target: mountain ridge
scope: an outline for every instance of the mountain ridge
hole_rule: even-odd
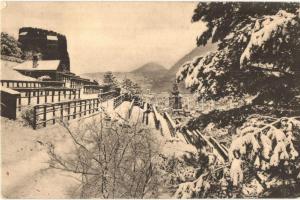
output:
[[[154,68],[150,69],[150,71],[157,70],[163,70],[167,71],[167,69],[162,65],[156,62],[151,61],[153,62],[148,62],[139,67],[135,69],[130,71],[131,72],[137,72],[143,70],[149,70],[149,68],[152,67]]]
[[[196,56],[200,56],[210,51],[213,51],[217,49],[217,45],[209,43],[206,46],[196,47],[182,57],[169,69],[166,68],[158,63],[154,62],[149,62],[135,69],[128,72],[113,72],[117,79],[121,80],[125,78],[128,78],[140,85],[144,89],[150,89],[155,92],[167,92],[171,90],[176,77],[176,74],[180,67],[186,62],[192,60]],[[96,72],[94,73],[86,73],[81,75],[87,77],[88,77],[96,80],[100,82],[102,81],[104,72]],[[184,87],[184,83],[179,83],[179,90],[183,93],[189,93],[189,91]]]

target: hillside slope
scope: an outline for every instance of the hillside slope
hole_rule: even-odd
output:
[[[132,72],[113,72],[114,76],[121,82],[123,79],[127,78],[140,85],[143,90],[150,89],[152,89],[153,84],[158,81],[164,76],[165,76],[168,70],[166,68],[159,64],[154,62],[149,62],[136,69],[131,71]],[[87,73],[80,75],[80,76],[93,79],[101,83],[103,80],[105,72],[98,72],[94,73]]]

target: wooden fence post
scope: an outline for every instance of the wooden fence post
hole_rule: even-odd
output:
[[[145,118],[146,112],[143,112],[142,123],[146,122],[145,121]]]
[[[76,101],[72,103],[74,103],[74,113],[73,111],[74,115],[73,113],[73,119],[76,119],[76,105],[77,107],[76,103],[77,105]]]
[[[39,104],[40,100],[40,90],[38,88],[37,95],[37,104]]]
[[[89,114],[91,114],[91,100],[89,100]]]
[[[36,106],[34,106],[33,109],[33,129],[35,130],[37,127],[37,117],[36,114],[37,116],[36,110]]]
[[[148,125],[149,121],[149,112],[147,112],[146,115],[146,125]]]
[[[22,96],[21,94],[18,98],[19,111],[21,111],[21,102]]]
[[[61,91],[59,89],[58,94],[58,102],[60,102],[61,96],[60,98]]]
[[[45,90],[44,92],[45,94],[45,103],[47,103],[47,99],[48,91]]]
[[[72,92],[73,91],[69,90],[69,99],[71,99]]]
[[[97,99],[97,111],[99,111],[99,99]]]
[[[60,117],[63,122],[63,116],[64,118],[63,113],[63,104],[61,104],[61,116]]]
[[[70,120],[70,102],[68,102],[68,120]]]
[[[28,105],[30,105],[31,101],[31,91],[29,91],[28,94]]]
[[[93,100],[92,103],[93,101],[92,108],[93,106],[92,113],[96,112],[95,111],[95,100],[93,98]]]
[[[80,113],[79,115],[81,118],[82,114],[82,101],[80,101]]]
[[[46,105],[44,105],[43,110],[43,114],[44,124],[43,122],[44,127],[46,127],[47,121],[47,109]]]
[[[54,98],[55,90],[52,90],[52,102],[54,102]]]
[[[55,112],[55,105],[52,106],[53,112],[53,124],[55,124],[55,115],[56,117]]]

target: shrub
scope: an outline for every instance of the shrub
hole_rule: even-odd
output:
[[[21,58],[22,54],[23,54],[21,49],[20,48],[20,44],[15,38],[4,32],[1,32],[1,55],[11,56],[12,57]]]
[[[28,126],[32,126],[33,127],[35,122],[34,121],[34,111],[33,107],[28,107],[23,109],[22,109],[21,113],[21,117],[24,122],[24,124]]]

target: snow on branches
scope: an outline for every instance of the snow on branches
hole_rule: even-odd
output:
[[[283,10],[278,11],[277,15],[265,16],[261,19],[257,19],[254,26],[250,39],[247,46],[244,50],[240,58],[241,67],[257,67],[268,70],[272,70],[274,75],[280,75],[280,73],[293,73],[293,68],[297,67],[295,61],[293,57],[293,50],[299,48],[300,43],[299,39],[300,33],[300,8],[294,13],[289,13]]]
[[[249,168],[254,168],[258,175],[261,171],[264,175],[260,174],[263,184],[265,184],[269,187],[273,186],[266,183],[269,181],[269,176],[280,176],[287,179],[291,177],[297,177],[300,169],[299,156],[299,142],[296,138],[300,136],[300,117],[283,117],[278,119],[264,116],[251,115],[241,128],[238,129],[238,132],[229,149],[229,158],[232,163],[231,166],[231,177],[235,185],[244,180],[239,178],[245,169],[244,164]]]
[[[198,38],[198,45],[205,45],[211,38],[213,43],[218,41],[218,50],[197,57],[183,65],[176,74],[177,81],[184,81],[187,88],[196,93],[204,99],[208,100],[210,99],[217,100],[222,97],[230,95],[239,97],[248,94],[255,95],[265,90],[272,91],[278,91],[278,87],[288,84],[284,89],[295,87],[293,83],[293,78],[297,78],[297,73],[300,62],[299,54],[300,50],[300,26],[299,5],[295,4],[287,4],[247,3],[199,3],[197,8],[193,17],[193,21],[200,21],[208,25],[207,30],[202,33]]]
[[[177,81],[185,80],[185,86],[195,92],[197,92],[200,94],[206,94],[206,96],[215,96],[221,93],[230,92],[234,90],[233,83],[229,79],[226,83],[221,80],[227,75],[228,70],[226,70],[223,66],[232,62],[228,59],[228,50],[224,50],[217,52],[210,52],[203,57],[197,57],[193,60],[183,65],[179,70],[176,75]],[[227,85],[226,90],[223,90],[224,86],[223,84]]]
[[[211,186],[209,182],[209,181],[206,180],[207,173],[203,174],[200,177],[193,181],[180,184],[178,189],[177,190],[174,195],[174,198],[179,199],[198,198],[202,198],[206,197],[206,194],[209,190]]]

